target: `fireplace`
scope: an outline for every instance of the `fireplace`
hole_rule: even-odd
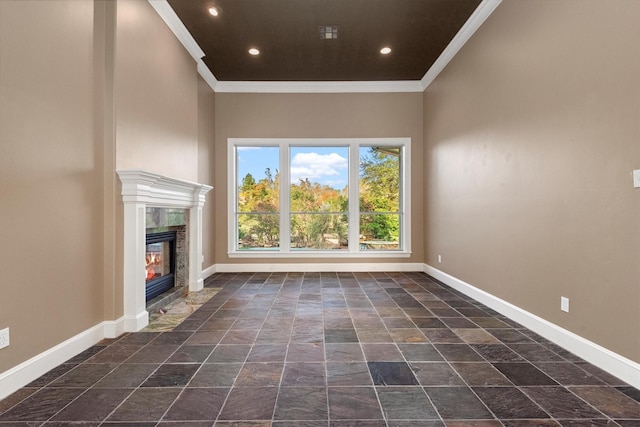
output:
[[[189,257],[188,232],[190,224],[188,210],[179,208],[164,208],[148,206],[145,211],[145,239],[144,254],[145,298],[147,311],[154,311],[169,303],[178,297],[187,293],[189,289],[188,273]]]
[[[176,293],[180,287],[185,292],[201,290],[203,286],[202,267],[202,210],[205,200],[205,194],[213,187],[141,170],[117,170],[122,184],[122,193],[124,208],[123,286],[122,293],[123,312],[121,318],[114,322],[113,331],[109,334],[116,337],[123,332],[138,331],[148,324],[147,302],[150,295],[147,291],[147,276],[150,280],[171,275],[171,260],[167,266],[167,255],[161,251],[172,244],[156,242],[147,242],[147,234],[163,232],[176,232],[174,243],[173,285]],[[153,266],[153,273],[149,272],[148,254]],[[156,299],[164,297],[159,294]],[[165,279],[171,284],[170,278]],[[156,258],[159,252],[160,260]],[[160,286],[169,286],[165,283]]]
[[[147,302],[176,286],[176,276],[175,272],[176,266],[176,231],[163,232],[149,233],[146,236],[145,271],[146,273],[145,292],[145,296]]]

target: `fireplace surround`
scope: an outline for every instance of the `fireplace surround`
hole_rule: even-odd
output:
[[[123,291],[123,324],[124,332],[132,332],[140,330],[148,324],[149,320],[146,308],[146,286],[147,272],[146,249],[147,209],[152,208],[176,208],[185,209],[188,213],[186,232],[186,238],[188,242],[186,274],[189,292],[203,289],[202,266],[202,211],[205,201],[205,195],[213,187],[206,185],[169,177],[155,173],[142,170],[118,170],[117,173],[122,183],[122,194],[124,206]]]

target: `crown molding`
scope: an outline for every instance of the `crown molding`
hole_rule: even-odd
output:
[[[148,0],[150,4],[180,41],[190,54],[196,61],[200,60],[205,54],[187,29],[166,0]]]
[[[207,82],[214,92],[227,93],[341,93],[422,92],[429,86],[463,46],[498,6],[502,0],[483,0],[460,30],[426,73],[421,80],[409,81],[280,81],[267,81],[263,82],[251,81],[218,81],[202,59],[205,54],[166,0],[147,0],[197,63],[197,69],[202,78]]]
[[[150,4],[174,34],[196,62],[198,72],[211,88],[215,91],[218,81],[206,65],[202,59],[205,54],[169,4],[166,0],[148,0]]]
[[[213,91],[217,91],[218,84],[220,83],[202,60],[200,58],[197,62],[197,70],[199,74],[205,81],[210,87]]]
[[[483,0],[474,12],[434,63],[420,81],[422,89],[425,90],[434,80],[484,22],[500,4],[502,0]]]
[[[255,81],[218,81],[215,90],[216,92],[237,93],[354,93],[377,92],[421,92],[424,90],[421,86],[419,81],[281,81],[267,81],[263,82]]]

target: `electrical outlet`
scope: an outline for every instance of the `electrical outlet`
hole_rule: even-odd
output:
[[[634,188],[640,188],[640,169],[635,169],[637,170],[633,170],[633,180]]]
[[[441,263],[442,261],[442,256],[440,255],[438,255],[438,263]]]
[[[7,328],[0,330],[0,349],[6,347],[8,347],[10,344],[9,328],[7,326]]]
[[[561,297],[561,310],[568,313],[569,311],[569,298],[563,297]]]

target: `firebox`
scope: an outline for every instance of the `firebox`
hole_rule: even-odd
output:
[[[175,286],[176,248],[176,232],[173,231],[151,233],[146,235],[146,301],[149,301],[159,295],[167,291]]]

